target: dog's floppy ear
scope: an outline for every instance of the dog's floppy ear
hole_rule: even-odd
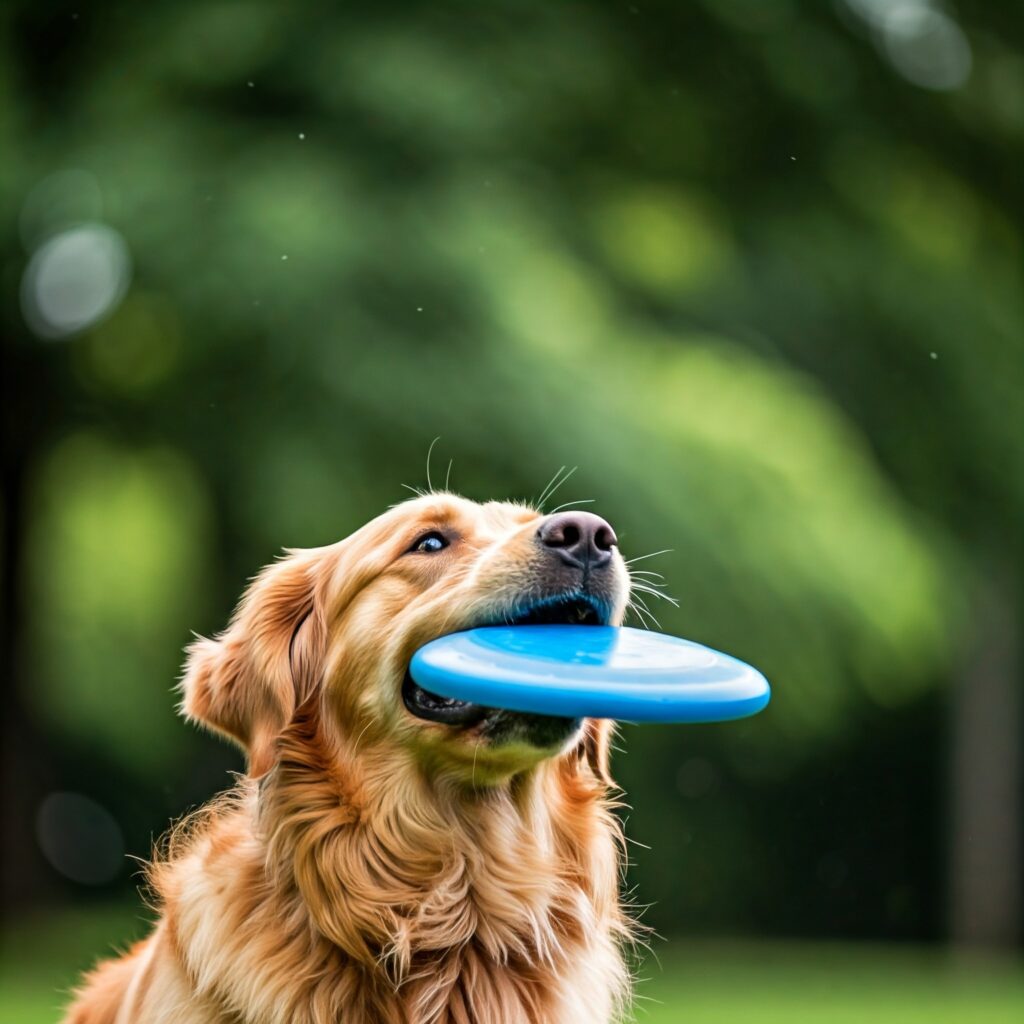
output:
[[[610,768],[611,750],[615,729],[614,723],[606,719],[591,719],[586,720],[582,742],[583,756],[594,776],[606,787],[613,788],[617,785],[612,778]]]
[[[273,767],[275,740],[290,719],[295,708],[318,683],[324,643],[324,625],[317,584],[323,556],[317,551],[292,552],[283,560],[265,569],[248,588],[226,631],[214,639],[198,638],[188,649],[184,673],[180,686],[183,696],[181,708],[186,717],[235,740],[247,753],[249,774],[257,778]]]

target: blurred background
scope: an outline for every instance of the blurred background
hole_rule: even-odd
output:
[[[626,557],[647,554],[680,606],[649,602],[662,627],[754,662],[774,683],[773,704],[755,720],[718,726],[624,728],[614,769],[627,791],[633,896],[658,934],[640,970],[640,1021],[1023,1020],[1021,509],[1024,490],[1024,302],[1022,296],[1023,9],[973,0],[755,0],[337,5],[155,1],[139,5],[5,4],[0,92],[3,385],[3,1020],[51,1021],[76,970],[145,929],[136,864],[169,821],[228,785],[241,756],[175,717],[173,687],[190,634],[221,629],[248,577],[285,547],[331,543],[426,482],[426,452],[434,437],[433,476],[473,499],[535,497],[559,467],[579,466],[557,499],[586,499],[616,526]]]

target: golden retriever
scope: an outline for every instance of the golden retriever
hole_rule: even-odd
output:
[[[545,515],[521,504],[472,502],[445,492],[426,495],[395,507],[334,546],[292,552],[255,578],[222,636],[191,645],[181,686],[183,714],[241,744],[249,770],[233,789],[177,828],[147,874],[160,914],[151,934],[121,957],[101,964],[84,979],[64,1020],[73,1024],[597,1024],[616,1018],[628,1000],[629,978],[621,948],[631,929],[618,897],[621,833],[609,799],[610,722],[519,714],[444,698],[419,688],[406,673],[413,652],[432,637],[480,625],[509,622],[620,623],[629,596],[629,577],[610,525],[588,512]]]

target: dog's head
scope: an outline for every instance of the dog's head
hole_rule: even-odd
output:
[[[300,706],[313,707],[341,746],[410,755],[429,773],[481,785],[508,778],[550,757],[577,757],[606,783],[610,723],[515,713],[442,698],[419,687],[408,675],[409,660],[420,646],[438,636],[478,626],[508,623],[620,623],[628,598],[629,578],[610,525],[584,511],[547,515],[520,505],[493,502],[481,505],[450,494],[432,494],[398,505],[334,546],[293,552],[263,572],[249,588],[225,633],[215,640],[200,640],[191,646],[182,685],[186,715],[238,741],[248,754],[250,774],[262,775],[275,764],[277,739]]]

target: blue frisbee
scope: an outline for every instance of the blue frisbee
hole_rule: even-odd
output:
[[[748,664],[697,643],[650,631],[624,627],[561,625],[521,625],[479,628],[440,637],[415,652],[409,674],[420,687],[444,697],[490,707],[555,716],[608,718],[634,722],[707,722],[731,720],[753,715],[766,707],[771,691],[764,676]]]

